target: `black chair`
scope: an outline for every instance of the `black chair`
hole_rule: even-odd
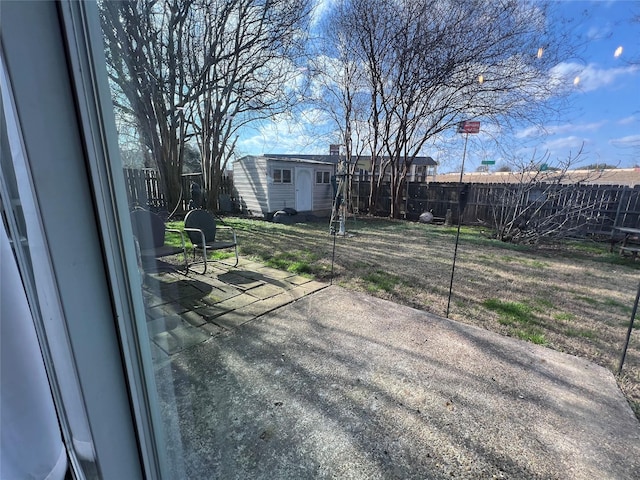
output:
[[[157,215],[150,211],[139,208],[132,211],[131,214],[132,227],[136,242],[136,246],[140,260],[144,269],[147,270],[150,258],[157,267],[156,259],[181,253],[183,254],[185,271],[188,269],[187,257],[184,236],[180,230],[166,228],[164,221]],[[171,232],[179,234],[181,239],[181,247],[176,247],[165,244],[165,236],[166,232]]]
[[[193,263],[188,266],[188,268],[197,263],[204,263],[204,268],[202,274],[206,273],[207,267],[207,252],[214,250],[218,250],[233,249],[235,254],[235,262],[233,265],[223,262],[219,262],[228,266],[235,267],[239,262],[236,233],[233,228],[229,226],[217,226],[215,218],[210,213],[205,210],[196,209],[188,212],[184,220],[184,230],[192,244],[193,248]],[[197,250],[202,252],[202,260],[196,262],[195,259]],[[223,232],[224,239],[217,238],[218,232]]]

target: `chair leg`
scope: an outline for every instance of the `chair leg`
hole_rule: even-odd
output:
[[[206,246],[204,246],[203,251],[203,257],[204,267],[203,274],[206,273],[207,269],[207,250]]]
[[[237,245],[234,246],[235,262],[232,264],[227,262],[223,260],[213,260],[215,261],[225,266],[225,267],[229,267],[233,268],[237,266],[239,262],[239,256],[238,252]]]
[[[203,257],[201,261],[196,262],[195,259],[196,255],[195,248],[193,250],[193,261],[191,265],[193,265],[196,263],[203,263],[204,267],[202,272],[199,272],[192,268],[192,266],[189,266],[188,269],[196,273],[201,274],[205,274],[207,270],[209,262],[207,256],[208,250],[206,247],[202,249],[202,253]],[[220,260],[212,260],[218,262],[225,266],[230,267],[236,267],[239,262],[239,257],[238,248],[236,244],[234,247],[235,261],[233,264]]]
[[[193,252],[193,260],[191,264],[187,265],[187,272],[191,271],[195,273],[203,275],[206,273],[207,269],[206,253],[206,249],[203,249],[203,260],[202,262],[198,261],[198,262],[195,261],[196,255],[196,247],[194,246],[192,250]],[[204,267],[202,272],[200,272],[193,268],[193,266],[197,263],[204,263]]]
[[[239,261],[238,249],[237,244],[234,246],[235,256],[235,262],[233,266],[234,267],[236,267],[238,265]]]

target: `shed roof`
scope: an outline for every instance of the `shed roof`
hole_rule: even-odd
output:
[[[294,154],[270,154],[259,155],[268,159],[288,161],[314,162],[319,163],[324,163],[337,164],[340,158],[339,156],[335,155]],[[432,158],[428,156],[416,156],[413,160],[412,165],[419,165],[436,166],[437,162]],[[372,156],[364,155],[359,157],[359,161],[370,162]],[[379,157],[383,159],[387,159],[390,157]],[[243,157],[238,161],[242,161],[245,157]]]
[[[268,160],[273,160],[289,162],[300,163],[327,165],[334,165],[338,162],[324,160],[323,157],[330,157],[327,155],[325,156],[321,155],[278,155],[266,154],[264,155],[248,155],[240,158],[235,162],[241,162],[249,158],[264,158]]]

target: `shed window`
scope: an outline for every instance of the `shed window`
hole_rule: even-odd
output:
[[[330,172],[326,171],[322,172],[323,171],[317,171],[316,174],[316,184],[329,184],[330,182]]]
[[[283,169],[277,168],[273,170],[273,179],[274,183],[281,183],[290,184],[292,181],[292,173],[291,169]]]

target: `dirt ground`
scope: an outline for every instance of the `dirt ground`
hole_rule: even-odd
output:
[[[241,254],[276,266],[314,275],[316,278],[439,315],[452,319],[506,335],[534,342],[556,350],[589,359],[615,373],[618,368],[629,325],[639,280],[640,263],[608,252],[608,246],[591,242],[577,242],[533,248],[510,245],[489,238],[488,232],[463,228],[459,241],[450,299],[449,294],[455,246],[456,228],[380,219],[348,220],[346,236],[330,236],[328,221],[283,225],[254,220],[228,219],[237,230]],[[640,319],[634,327],[622,374],[617,377],[620,387],[636,414],[640,417]]]

